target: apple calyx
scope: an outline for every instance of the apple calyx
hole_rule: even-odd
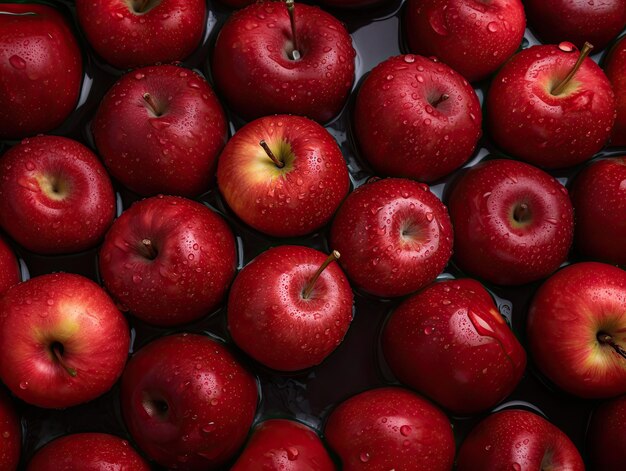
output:
[[[617,353],[625,359],[626,359],[626,350],[616,343],[611,335],[602,332],[597,335],[598,341],[602,344],[608,345],[614,349],[616,353]]]
[[[151,112],[157,117],[160,117],[162,114],[161,110],[160,110],[157,102],[151,94],[147,92],[143,94],[143,98]]]
[[[292,60],[299,60],[301,57],[298,46],[296,31],[295,14],[295,5],[294,0],[286,0],[286,4],[290,19],[291,29],[292,33],[293,49],[289,55]]]
[[[514,208],[513,215],[513,219],[518,223],[524,223],[530,220],[531,212],[527,203],[521,203]]]
[[[431,103],[432,106],[436,108],[437,106],[446,101],[451,97],[447,94],[442,94],[441,96]]]
[[[157,258],[158,252],[156,248],[150,239],[146,238],[141,241],[142,245],[142,250],[144,257],[150,260],[153,260]]]
[[[568,84],[578,71],[584,60],[590,53],[593,50],[594,46],[588,42],[585,43],[575,64],[571,71],[568,74],[561,82],[552,89],[551,94],[556,96],[561,94],[565,89]]]
[[[309,298],[313,290],[315,284],[322,272],[327,268],[329,264],[339,259],[340,258],[340,254],[337,250],[333,250],[331,253],[318,269],[314,275],[311,279],[305,286],[302,292],[302,298],[305,299]]]
[[[50,347],[50,349],[58,363],[61,365],[70,376],[75,377],[77,376],[77,370],[73,368],[66,364],[62,356],[63,346],[60,342],[54,342]]]
[[[274,163],[278,168],[282,168],[286,165],[285,164],[275,156],[265,141],[266,140],[260,140],[259,144],[265,151],[268,156]]]

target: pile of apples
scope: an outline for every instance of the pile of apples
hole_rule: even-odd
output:
[[[290,1],[221,0],[59,0],[43,3],[0,3],[0,404],[0,470],[219,470],[353,471],[621,470],[626,464],[626,271],[626,179],[626,88],[626,1],[502,0],[320,0],[321,6]],[[354,39],[365,18],[370,27],[384,20],[395,28],[389,37],[370,37],[367,44],[394,40],[391,54],[370,70],[362,66],[371,53]],[[563,429],[570,409],[584,421],[573,440]],[[545,409],[532,403],[537,390],[553,404]]]

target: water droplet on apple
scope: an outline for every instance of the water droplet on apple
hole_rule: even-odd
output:
[[[21,381],[19,385],[20,389],[25,390],[27,389],[29,385],[28,381]]]
[[[488,31],[494,33],[492,32],[496,32],[498,29],[498,25],[494,22],[490,22],[487,27]]]
[[[361,452],[363,453],[360,453],[359,458],[361,462],[365,463],[369,461],[370,457],[369,453],[365,452]]]
[[[513,463],[512,468],[515,471],[521,471],[521,465],[517,463]]]
[[[566,41],[562,42],[558,45],[558,47],[559,49],[564,52],[571,52],[575,50],[576,48],[574,44],[570,42]]]
[[[406,437],[407,435],[408,437],[411,432],[411,427],[408,425],[404,425],[400,427],[400,432],[402,435]]]
[[[293,461],[297,460],[299,453],[298,449],[294,447],[289,447],[285,450],[287,451],[287,456],[289,460],[289,461]]]
[[[424,329],[424,334],[427,335],[431,335],[434,329],[432,327],[428,327]]]
[[[26,67],[26,63],[24,59],[17,55],[12,55],[9,59],[9,63],[16,69],[20,70],[25,68]]]

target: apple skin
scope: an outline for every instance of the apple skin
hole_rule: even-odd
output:
[[[110,89],[102,100],[92,125],[93,134],[98,151],[111,175],[131,190],[143,196],[148,196],[160,193],[187,196],[195,196],[208,190],[215,171],[216,160],[226,141],[227,127],[223,109],[208,83],[199,75],[188,69],[171,65],[162,65],[138,69],[125,75]],[[143,97],[147,93],[154,99],[158,107],[156,115]]]
[[[21,424],[20,420],[10,399],[3,391],[0,391],[0,432],[2,435],[2,447],[0,447],[0,468],[4,471],[15,471],[18,467],[21,449],[22,433]]]
[[[571,194],[575,210],[576,223],[575,240],[575,245],[578,251],[582,254],[614,264],[626,265],[626,247],[623,243],[626,239],[626,182],[626,156],[594,161],[579,173],[574,181]]]
[[[0,139],[19,139],[27,136],[49,131],[61,125],[74,109],[79,97],[83,75],[81,51],[66,19],[54,9],[45,5],[29,4],[0,3],[0,11],[10,14],[0,14],[0,96]]]
[[[341,22],[319,8],[300,3],[295,5],[295,19],[301,58],[295,62],[288,57],[293,48],[289,15],[284,2],[266,2],[251,5],[232,14],[219,32],[213,53],[212,72],[216,87],[225,98],[234,112],[247,121],[263,116],[275,114],[292,114],[306,116],[318,122],[325,123],[337,115],[344,106],[355,78],[355,53],[351,38]]]
[[[605,470],[620,469],[626,460],[626,395],[614,400],[603,403],[593,412],[587,435],[588,439],[592,469],[599,471]]]
[[[448,204],[454,230],[455,261],[462,270],[494,283],[502,285],[520,285],[550,276],[566,260],[574,237],[574,214],[566,188],[550,175],[528,164],[511,160],[498,159],[483,162],[473,167],[458,180],[451,193]],[[525,204],[530,214],[516,216],[516,212]]]
[[[155,340],[139,350],[130,360],[122,378],[121,389],[122,412],[130,433],[141,449],[150,457],[165,467],[193,471],[220,469],[221,465],[231,458],[244,442],[254,419],[258,401],[257,384],[255,378],[242,367],[222,344],[207,337],[194,334],[177,334]]]
[[[366,391],[350,398],[336,407],[327,420],[324,431],[329,446],[340,456],[344,471],[410,470],[415,471],[451,471],[454,460],[455,446],[451,425],[446,416],[428,401],[407,390],[394,387],[386,387]]]
[[[538,368],[554,383],[564,391],[583,398],[607,398],[626,393],[626,359],[621,356],[609,345],[600,341],[598,335],[602,333],[610,335],[618,346],[626,349],[626,272],[613,266],[595,262],[583,262],[568,266],[550,277],[538,290],[533,300],[529,311],[527,329],[529,346]]]
[[[230,471],[261,471],[265,470],[298,471],[333,471],[337,469],[316,432],[307,426],[296,421],[283,419],[272,419],[260,423],[255,429],[246,447]]]
[[[206,8],[206,0],[149,0],[145,9],[134,8],[141,3],[136,0],[76,0],[76,10],[78,21],[90,44],[105,61],[120,69],[125,69],[154,64],[181,61],[191,54],[199,45],[205,28]]]
[[[21,280],[21,275],[19,263],[15,255],[4,238],[0,237],[0,296],[6,292],[10,287],[20,282]]]
[[[617,109],[617,116],[611,139],[611,144],[615,146],[626,146],[626,37],[622,37],[612,49],[607,59],[604,67],[607,75],[612,84],[616,99]]]
[[[383,330],[382,345],[386,361],[397,378],[405,384],[426,395],[445,408],[456,414],[469,415],[481,412],[494,406],[510,394],[519,382],[526,366],[526,353],[498,311],[493,299],[480,283],[470,279],[461,279],[435,283],[403,302],[393,313]]]
[[[429,189],[427,185],[404,179],[390,178],[367,183],[350,194],[338,211],[331,228],[330,247],[341,252],[340,264],[354,285],[371,294],[382,297],[396,297],[411,293],[431,283],[443,270],[452,254],[452,226],[445,206]]]
[[[573,43],[581,49],[586,40],[594,45],[598,50],[603,49],[626,27],[626,0],[603,0],[599,2],[584,0],[524,0],[524,5],[528,16],[529,24],[533,30],[544,43],[558,43],[565,40]]]
[[[524,8],[520,0],[497,0],[486,2],[471,0],[410,0],[407,5],[404,21],[406,35],[411,52],[427,56],[435,56],[465,77],[470,83],[484,79],[493,73],[517,51],[523,39],[526,23]]]
[[[478,98],[474,90],[462,76],[444,64],[421,56],[408,54],[390,58],[375,67],[366,78],[358,93],[353,116],[355,136],[362,156],[378,174],[400,177],[406,177],[428,182],[436,180],[448,174],[466,162],[474,152],[481,133],[482,114]],[[435,106],[432,106],[446,94],[448,99]]]
[[[150,471],[151,467],[126,441],[116,436],[103,433],[78,433],[57,438],[39,449],[26,467],[26,471],[104,471],[108,470],[123,471]]]
[[[295,116],[277,115],[258,119],[248,124],[238,131],[227,144],[219,159],[217,177],[219,189],[230,208],[248,225],[266,234],[278,237],[293,237],[308,234],[328,223],[349,191],[350,183],[347,167],[341,151],[333,137],[322,126],[306,118]],[[286,166],[279,168],[258,143],[264,139],[272,152]]]
[[[308,299],[303,297],[303,292],[314,275],[327,258],[325,254],[311,248],[299,246],[279,246],[262,253],[251,262],[239,273],[230,290],[228,305],[228,327],[235,343],[257,361],[273,369],[284,371],[296,371],[318,365],[342,342],[352,320],[353,294],[347,279],[336,263],[332,263],[320,274]]]
[[[549,422],[536,414],[522,410],[506,410],[490,415],[476,426],[462,444],[457,459],[457,471],[505,470],[524,471],[534,471],[540,469],[548,469],[574,471],[584,471],[585,467],[581,456],[567,435]]]
[[[602,148],[609,138],[615,119],[615,101],[610,82],[596,63],[587,57],[561,95],[552,95],[551,89],[563,80],[573,68],[579,56],[578,51],[568,42],[560,45],[539,45],[523,50],[507,62],[492,81],[486,101],[487,124],[494,142],[504,151],[512,156],[537,166],[554,169],[573,166],[589,159]]]
[[[91,248],[98,244],[111,224],[115,215],[115,196],[109,176],[95,154],[78,142],[67,138],[55,136],[38,136],[25,139],[6,152],[0,161],[0,225],[17,242],[30,251],[45,254],[54,254],[78,252]]]
[[[100,271],[105,287],[118,302],[135,316],[148,323],[160,326],[173,326],[193,321],[215,310],[224,297],[234,275],[237,255],[234,237],[226,222],[216,213],[202,204],[181,197],[169,196],[157,196],[137,202],[117,219],[107,234],[100,252]],[[155,253],[151,253],[144,243],[148,239]]]
[[[0,368],[0,378],[15,396],[30,404],[45,408],[65,408],[93,400],[108,391],[121,375],[128,356],[130,337],[127,321],[104,290],[92,281],[79,275],[58,273],[39,276],[10,288],[0,300],[0,341],[5,347]],[[59,347],[64,364],[77,372],[73,377],[62,365],[52,352],[55,345]]]

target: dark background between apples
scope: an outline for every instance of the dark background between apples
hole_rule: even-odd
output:
[[[322,365],[298,374],[277,374],[251,361],[240,353],[239,357],[259,378],[261,401],[256,421],[274,417],[295,417],[319,430],[332,407],[352,395],[369,388],[395,382],[384,362],[379,345],[380,331],[389,313],[399,302],[378,299],[356,292],[353,323],[343,343]],[[62,411],[44,410],[22,403],[18,404],[23,419],[24,433],[23,464],[28,461],[36,449],[57,436],[77,432],[108,432],[130,439],[125,429],[119,407],[119,389],[116,385],[110,392],[90,403]],[[357,52],[355,92],[368,71],[387,58],[407,51],[403,41],[401,28],[402,0],[397,0],[385,7],[361,12],[330,10],[347,25]],[[541,413],[565,432],[584,454],[586,426],[595,403],[574,398],[557,390],[541,377],[531,360],[524,378],[510,397],[496,409],[522,407]],[[52,133],[77,139],[95,149],[89,129],[90,122],[103,95],[122,73],[106,65],[94,55],[77,25],[72,0],[50,0],[42,3],[50,4],[72,19],[85,58],[85,75],[78,107],[62,127]],[[199,199],[225,215],[237,237],[239,269],[268,247],[284,244],[306,245],[328,252],[327,229],[308,237],[293,239],[273,239],[250,230],[226,208],[214,185]],[[36,255],[14,246],[32,276],[59,271],[78,273],[98,281],[97,249],[73,255],[49,257]],[[224,341],[236,351],[226,329],[225,311],[223,307],[198,322],[173,330],[153,328],[130,317],[132,332],[131,353],[157,337],[180,331],[204,333]],[[502,313],[525,346],[524,330],[526,311],[539,282],[520,288],[503,288],[487,284]],[[374,175],[361,161],[349,128],[354,94],[339,117],[326,127],[338,142],[348,164],[353,189]],[[211,82],[208,60],[218,31],[231,11],[217,2],[210,1],[205,34],[201,47],[182,65],[200,72]],[[451,417],[458,445],[478,421],[487,414],[470,418]],[[500,154],[486,135],[466,167]],[[139,198],[116,184],[118,199],[118,214]],[[448,186],[461,170],[430,188],[445,201]],[[579,168],[551,173],[565,184]],[[451,264],[439,278],[464,276]],[[243,124],[228,111],[231,135]],[[526,30],[523,48],[537,43],[531,31]],[[483,83],[476,90],[481,102],[489,83]],[[0,154],[13,143],[0,142]],[[601,155],[624,153],[614,148]],[[601,62],[603,53],[597,53],[593,58]]]

